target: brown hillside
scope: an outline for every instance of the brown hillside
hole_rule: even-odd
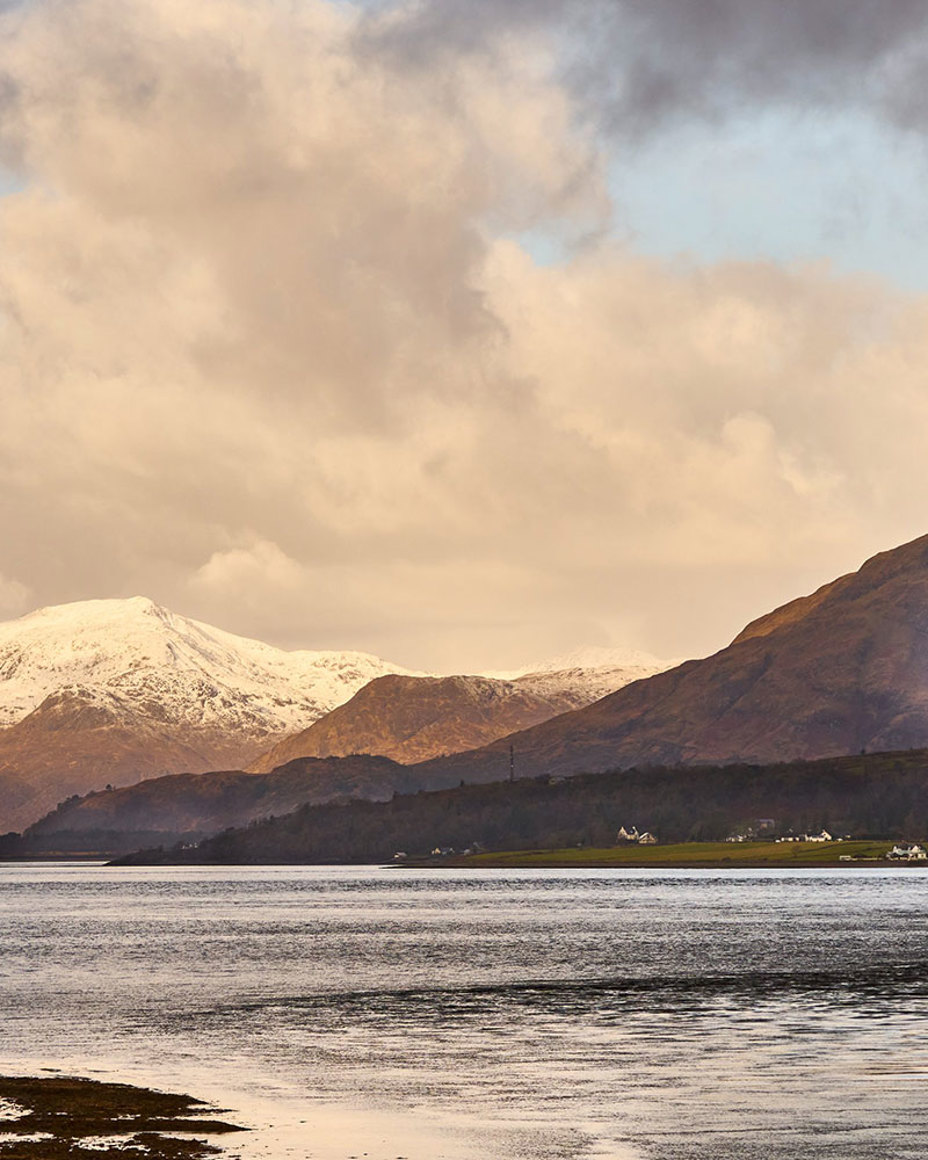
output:
[[[732,643],[737,643],[754,637],[765,636],[777,629],[799,622],[817,608],[828,596],[836,586],[852,578],[848,576],[829,582],[810,595],[797,598],[771,612],[767,613],[751,622],[737,635]]]
[[[870,559],[857,571],[755,622],[719,653],[630,685],[588,707],[535,727],[514,737],[520,775],[575,772],[655,763],[768,762],[879,750],[909,749],[928,745],[928,536]],[[448,769],[469,780],[502,776],[503,747],[498,745],[448,760]]]
[[[76,801],[67,801],[26,831],[31,838],[62,832],[119,831],[209,832],[245,825],[254,819],[285,814],[305,803],[322,803],[344,797],[366,797],[372,800],[389,799],[394,792],[409,792],[418,786],[407,768],[384,758],[360,757],[336,759],[306,759],[294,761],[266,776],[235,771],[221,771],[199,774],[181,774],[149,779],[124,788],[92,793]]]
[[[128,786],[143,779],[181,771],[200,772],[242,762],[253,756],[260,743],[252,741],[250,749],[240,736],[221,735],[215,731],[157,725],[151,718],[143,719],[123,707],[117,699],[74,688],[52,694],[21,722],[0,730],[0,833],[20,829],[41,817],[66,797],[109,785]]]
[[[282,741],[250,766],[251,772],[265,773],[295,758],[377,754],[408,764],[443,755],[478,748],[498,738],[529,727],[585,703],[573,689],[545,694],[528,691],[515,682],[476,676],[455,676],[440,678],[388,675],[372,680],[349,700],[303,731]]]

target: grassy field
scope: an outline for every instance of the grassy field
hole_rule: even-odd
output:
[[[848,855],[857,860],[878,860],[883,862],[893,843],[882,841],[853,841],[780,843],[756,841],[739,843],[715,842],[643,846],[633,845],[599,849],[576,848],[485,853],[462,858],[442,859],[442,864],[493,867],[662,867],[673,868],[762,867],[843,866],[849,863],[840,860],[841,855]]]

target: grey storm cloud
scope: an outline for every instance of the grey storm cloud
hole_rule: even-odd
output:
[[[290,5],[268,0],[36,0],[0,13],[0,145],[19,185],[0,205],[0,615],[63,600],[141,592],[207,621],[289,645],[366,648],[423,668],[505,667],[581,644],[627,644],[673,655],[717,645],[755,613],[923,529],[928,313],[923,298],[819,265],[662,263],[611,241],[606,124],[632,134],[682,115],[712,116],[744,99],[860,99],[866,90],[901,119],[903,78],[916,76],[922,6],[805,3],[429,3],[359,9],[325,0]],[[545,227],[587,239],[561,262],[539,265],[523,237]]]
[[[924,127],[926,62],[928,58],[928,10],[921,0],[895,0],[887,5],[858,0],[602,0],[475,0],[463,5],[451,0],[425,0],[399,9],[375,9],[362,33],[373,50],[394,52],[410,63],[430,67],[435,58],[455,53],[493,52],[500,36],[521,36],[544,28],[559,38],[561,76],[583,100],[584,112],[605,128],[631,135],[653,132],[670,121],[696,117],[716,118],[758,102],[787,102],[804,107],[851,103],[864,105],[902,125]]]

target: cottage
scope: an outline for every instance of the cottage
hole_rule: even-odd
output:
[[[892,849],[885,857],[890,860],[909,861],[922,861],[928,859],[928,852],[921,846],[917,844],[896,844]]]
[[[657,838],[649,832],[643,832],[638,839],[638,844],[645,845],[650,845],[657,844]]]
[[[615,840],[616,844],[627,843],[637,843],[640,839],[637,827],[633,826],[628,830],[623,824],[617,832]]]

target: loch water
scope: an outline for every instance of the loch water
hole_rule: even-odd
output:
[[[113,868],[84,864],[0,864],[0,1072],[38,1075],[43,1068],[182,1090],[217,1101],[257,1129],[228,1146],[240,1157],[396,1160],[907,1160],[928,1156],[928,869],[908,867],[811,871],[425,870],[367,867]]]

